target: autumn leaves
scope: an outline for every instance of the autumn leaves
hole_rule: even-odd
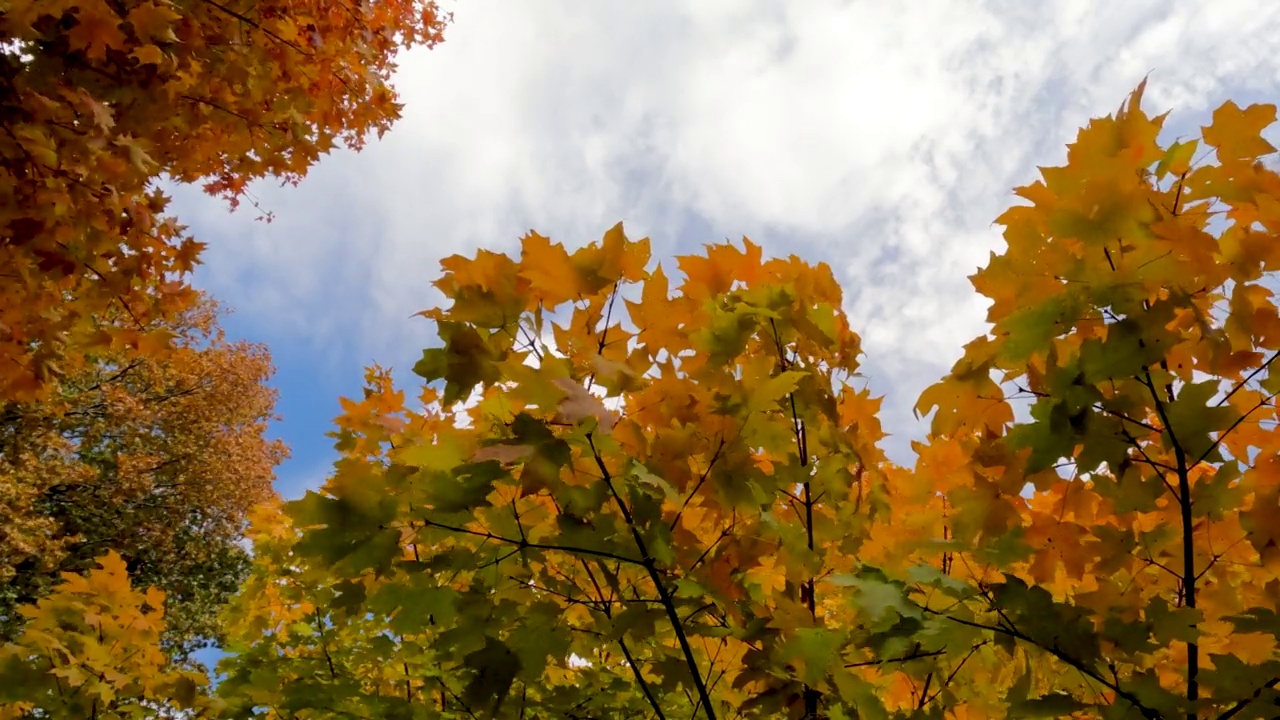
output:
[[[297,632],[238,631],[244,653],[228,660],[225,696],[248,712],[245,696],[283,708],[371,716],[746,717],[1271,717],[1280,677],[1277,613],[1275,426],[1276,309],[1266,282],[1280,225],[1280,177],[1259,158],[1273,150],[1259,135],[1275,108],[1223,105],[1199,139],[1160,144],[1162,119],[1141,110],[1141,86],[1115,116],[1093,120],[1069,149],[1068,163],[1017,192],[1027,200],[1001,216],[1007,247],[972,279],[991,301],[992,332],[969,343],[950,374],[923,394],[917,407],[932,426],[913,468],[895,466],[880,453],[879,403],[856,380],[859,343],[841,311],[840,291],[827,267],[766,258],[750,240],[678,258],[676,281],[618,226],[574,253],[531,232],[518,259],[484,251],[445,260],[438,285],[452,304],[422,313],[436,322],[442,340],[414,368],[426,383],[413,406],[380,369],[371,370],[364,399],[348,402],[336,436],[343,455],[327,485],[257,531],[270,537],[234,613]],[[305,612],[323,619],[304,632]]]
[[[339,145],[358,148],[370,133],[384,133],[400,112],[388,84],[398,49],[439,43],[446,18],[430,0],[384,0],[363,3],[284,0],[13,0],[0,12],[0,518],[0,717],[114,718],[214,712],[202,673],[181,669],[193,650],[223,640],[220,610],[249,570],[242,534],[249,510],[274,498],[270,483],[285,448],[263,436],[274,409],[270,359],[263,348],[223,339],[214,303],[188,284],[204,248],[171,215],[161,181],[200,183],[235,206],[252,181],[270,176],[295,183],[320,156]]]
[[[385,130],[399,111],[386,84],[397,47],[438,42],[442,19],[429,1],[20,1],[1,14],[3,80],[0,317],[0,506],[17,519],[4,529],[4,628],[0,716],[121,717],[149,712],[235,718],[704,717],[708,718],[1273,717],[1280,680],[1280,443],[1276,442],[1280,324],[1271,275],[1280,264],[1280,176],[1269,162],[1274,106],[1223,104],[1197,138],[1162,143],[1163,119],[1141,110],[1142,86],[1115,115],[1089,122],[1061,167],[1047,167],[1000,219],[1007,246],[972,278],[993,325],[916,404],[929,427],[912,468],[891,464],[880,450],[879,404],[856,378],[861,344],[842,311],[841,291],[828,267],[765,255],[752,241],[709,246],[664,265],[619,225],[574,251],[531,232],[515,257],[487,251],[444,259],[437,285],[449,305],[424,311],[440,337],[412,368],[423,381],[412,400],[375,366],[360,397],[346,400],[332,436],[340,456],[324,488],[280,509],[266,487],[282,449],[262,437],[272,401],[262,349],[222,342],[209,307],[185,282],[203,247],[168,215],[157,177],[200,183],[235,203],[255,178],[298,179],[323,152]],[[175,664],[190,644],[216,635],[228,653],[216,693]],[[251,515],[252,567],[234,541]]]
[[[205,185],[207,190],[238,204],[251,181],[268,176],[296,183],[323,154],[340,145],[359,148],[369,133],[383,134],[400,112],[388,84],[397,50],[439,42],[446,19],[429,0],[391,0],[359,4],[287,0],[174,3],[166,0],[16,0],[0,16],[2,94],[0,145],[0,223],[8,240],[0,251],[0,299],[0,394],[20,399],[43,398],[51,381],[75,369],[87,353],[109,346],[119,331],[96,320],[108,312],[127,312],[136,320],[132,331],[155,336],[156,324],[195,301],[186,283],[203,247],[166,213],[169,199],[155,185],[160,178]]]

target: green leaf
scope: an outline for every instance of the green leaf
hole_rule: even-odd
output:
[[[1092,703],[1085,703],[1065,693],[1056,692],[1010,704],[1009,712],[1011,717],[1020,718],[1058,718],[1070,716],[1074,713],[1093,707]]]
[[[968,583],[947,574],[934,565],[919,564],[911,567],[907,573],[907,579],[913,583],[942,590],[952,597],[959,598],[967,597],[976,594],[976,589]]]
[[[469,707],[476,708],[488,708],[488,712],[493,715],[497,714],[521,668],[520,657],[499,639],[486,635],[483,647],[465,656],[463,666],[475,673],[463,692],[463,697]]]
[[[1160,325],[1153,329],[1133,318],[1125,318],[1106,326],[1107,332],[1105,339],[1090,339],[1081,344],[1079,362],[1085,382],[1095,385],[1114,379],[1127,379],[1138,375],[1146,368],[1159,362],[1175,338]]]
[[[538,603],[526,605],[522,607],[518,630],[512,634],[512,638],[518,639],[518,643],[513,643],[513,651],[518,657],[519,670],[522,676],[532,681],[536,681],[540,679],[548,663],[548,659],[561,660],[569,655],[571,637],[562,628],[557,626],[559,610],[558,606]]]
[[[402,635],[420,634],[433,625],[448,627],[452,625],[457,614],[458,592],[452,588],[439,586],[435,578],[424,572],[414,572],[396,582],[382,585],[368,603],[369,610],[390,618],[389,627],[396,633]]]
[[[883,630],[893,626],[901,618],[918,618],[922,616],[921,609],[909,600],[905,587],[898,582],[890,581],[879,571],[865,571],[865,576],[846,574],[837,574],[832,576],[831,581],[834,585],[854,588],[858,592],[853,604],[869,619],[873,630]]]
[[[395,516],[395,503],[393,498],[372,507],[343,498],[328,497],[309,490],[302,499],[288,503],[288,509],[298,526],[308,528],[296,546],[300,554],[316,556],[343,572],[353,575],[369,569],[379,573],[387,572],[400,551],[399,530],[385,526]]]
[[[438,472],[447,472],[467,461],[459,440],[447,435],[432,438],[430,442],[422,442],[404,447],[396,451],[395,456],[398,462],[420,469]]]
[[[637,461],[632,463],[631,472],[634,478],[644,485],[657,490],[660,497],[673,503],[678,503],[682,499],[680,493],[663,478],[651,472],[641,463]]]
[[[454,322],[442,321],[438,323],[440,336],[444,342],[444,348],[431,348],[424,350],[423,355],[413,369],[414,373],[429,381],[444,379],[446,383],[442,401],[446,405],[451,405],[466,398],[479,383],[490,384],[497,382],[502,376],[496,362],[502,357],[502,353],[494,349],[474,327]]]
[[[1075,403],[1054,399],[1043,399],[1034,404],[1031,410],[1032,422],[1015,425],[1007,435],[1009,445],[1015,449],[1030,448],[1031,454],[1026,470],[1028,475],[1050,468],[1062,458],[1074,456],[1079,434],[1083,434],[1091,411]]]
[[[847,638],[843,631],[827,628],[797,628],[786,644],[782,655],[793,661],[797,660],[801,662],[800,679],[811,686],[822,681],[838,658],[840,651]]]
[[[1233,625],[1236,632],[1243,633],[1262,633],[1280,636],[1280,614],[1270,608],[1254,607],[1242,613],[1224,618]]]
[[[445,513],[459,512],[489,505],[486,498],[493,491],[495,482],[505,478],[510,478],[510,472],[500,463],[493,460],[475,463],[468,463],[455,467],[451,474],[425,474],[431,480],[426,483],[425,494],[426,501],[437,511]]]
[[[1188,170],[1192,159],[1198,147],[1199,142],[1196,138],[1189,141],[1180,141],[1172,143],[1167,149],[1164,155],[1157,164],[1155,171],[1157,179],[1161,179],[1171,172],[1175,174],[1180,175]]]
[[[1078,292],[1062,292],[1038,304],[1029,306],[1010,314],[995,330],[1006,337],[1001,352],[1003,359],[1010,363],[1023,362],[1036,352],[1042,352],[1051,339],[1067,332],[1084,313],[1087,299]]]
[[[1236,698],[1247,698],[1260,688],[1280,675],[1280,661],[1273,660],[1259,664],[1249,664],[1230,654],[1215,654],[1209,656],[1213,665],[1212,669],[1201,670],[1200,678],[1204,686],[1214,689],[1213,697]]]
[[[758,330],[758,320],[750,313],[738,307],[730,310],[716,309],[711,316],[711,322],[701,333],[697,343],[707,352],[709,362],[713,365],[724,364],[739,356],[744,350],[749,339]]]
[[[1229,404],[1209,406],[1209,402],[1219,391],[1219,382],[1215,379],[1205,381],[1184,386],[1172,403],[1166,405],[1165,410],[1169,420],[1169,427],[1163,438],[1166,447],[1171,447],[1171,438],[1176,440],[1190,461],[1197,461],[1214,444],[1209,434],[1224,431],[1239,415],[1238,411]],[[1212,462],[1222,460],[1216,452],[1206,459]]]
[[[748,396],[745,412],[750,413],[756,413],[775,408],[779,400],[796,390],[798,383],[808,374],[802,371],[785,371],[754,387],[748,389]]]

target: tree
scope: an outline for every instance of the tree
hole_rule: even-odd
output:
[[[287,455],[283,443],[266,438],[276,393],[265,385],[272,371],[269,354],[261,346],[227,341],[217,323],[218,307],[204,298],[163,329],[174,336],[174,350],[163,361],[124,346],[95,353],[86,369],[56,382],[56,390],[43,401],[0,403],[0,513],[13,520],[0,533],[0,639],[14,639],[23,621],[15,607],[45,595],[63,572],[88,570],[100,554],[111,549],[125,558],[135,584],[162,588],[170,596],[166,645],[178,658],[218,638],[217,613],[248,570],[248,554],[239,544],[249,508],[273,497],[274,467]]]
[[[230,717],[378,717],[1272,718],[1280,697],[1280,556],[1274,361],[1280,354],[1280,313],[1270,298],[1280,220],[1280,174],[1260,160],[1274,150],[1260,134],[1276,118],[1273,106],[1223,104],[1198,140],[1160,144],[1161,123],[1141,110],[1141,85],[1119,112],[1082,129],[1063,167],[1042,169],[1043,180],[1017,190],[1028,201],[1001,216],[1007,248],[972,278],[991,303],[991,332],[971,341],[949,375],[922,395],[916,409],[933,416],[914,469],[894,466],[879,451],[878,401],[855,385],[859,344],[840,310],[840,292],[828,269],[792,258],[767,260],[750,240],[676,259],[683,277],[673,290],[661,265],[650,269],[647,240],[630,241],[619,226],[575,253],[530,232],[518,259],[489,252],[445,259],[438,287],[452,304],[424,312],[441,334],[414,369],[426,381],[414,406],[377,366],[367,373],[364,397],[346,401],[334,435],[341,458],[324,487],[278,511],[265,505],[255,523],[255,568],[227,616],[233,642],[219,691]],[[1202,140],[1213,158],[1194,156]]]
[[[1012,208],[1001,217],[1008,249],[972,278],[977,290],[990,299],[992,332],[971,342],[950,375],[921,396],[919,411],[936,411],[915,480],[950,509],[943,520],[952,541],[933,556],[956,576],[920,607],[929,626],[947,625],[998,645],[1014,673],[1008,699],[1014,706],[1091,717],[1275,718],[1280,674],[1277,567],[1280,509],[1275,399],[1280,388],[1280,316],[1272,298],[1280,255],[1280,174],[1261,160],[1276,150],[1261,135],[1276,118],[1275,106],[1222,104],[1200,138],[1163,145],[1156,139],[1165,116],[1151,117],[1141,110],[1142,85],[1115,116],[1091,122],[1069,149],[1066,166],[1042,169],[1042,180],[1017,190],[1030,204]],[[1016,422],[1016,402],[1030,405]]]
[[[203,248],[164,212],[168,201],[156,181],[204,182],[206,189],[237,204],[250,181],[270,176],[296,183],[319,157],[340,144],[359,149],[370,131],[381,135],[399,115],[389,80],[398,48],[438,43],[446,20],[431,0],[13,0],[0,15],[0,268],[0,398],[26,400],[44,395],[50,378],[79,371],[86,355],[123,340],[157,352],[165,347],[164,336],[138,332],[195,301],[185,280]],[[124,313],[134,322],[103,327],[96,318]]]
[[[321,580],[328,588],[281,603],[277,584],[252,585],[242,602],[294,620],[303,604],[315,615],[312,628],[264,633],[262,623],[243,629],[252,645],[227,663],[225,693],[247,697],[245,705],[380,715],[395,697],[408,718],[414,705],[462,717],[508,708],[511,714],[563,717],[726,716],[737,709],[770,716],[814,714],[875,696],[873,683],[839,670],[866,631],[855,629],[849,590],[875,584],[851,575],[875,514],[885,511],[877,401],[853,385],[860,345],[840,310],[840,291],[828,268],[790,259],[767,260],[750,240],[677,259],[685,278],[673,292],[662,266],[648,270],[648,240],[630,241],[619,226],[572,254],[534,232],[525,237],[520,260],[482,251],[474,259],[448,258],[438,286],[454,304],[432,312],[443,346],[427,350],[414,370],[426,379],[421,412],[409,409],[385,372],[371,371],[364,399],[346,402],[336,439],[343,457],[325,488],[291,505],[290,516],[301,534],[280,564],[283,588]],[[322,672],[298,664],[304,656]]]
[[[124,561],[112,551],[101,558],[99,566],[83,575],[68,573],[51,595],[21,610],[29,621],[16,641],[0,647],[0,718],[10,719],[42,717],[110,720],[141,717],[207,717],[216,707],[203,691],[209,680],[201,672],[173,669],[159,642],[164,629],[164,594],[153,587],[142,593],[131,587]]]

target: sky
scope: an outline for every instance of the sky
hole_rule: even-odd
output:
[[[920,391],[947,371],[966,342],[985,331],[985,304],[966,279],[1003,245],[993,219],[1014,202],[1011,188],[1036,180],[1037,167],[1063,163],[1066,144],[1089,118],[1113,112],[1145,75],[1149,78],[1144,107],[1155,113],[1172,110],[1165,137],[1191,135],[1221,102],[1275,102],[1280,85],[1280,4],[1271,0],[1127,0],[1123,3],[1079,0],[844,0],[561,1],[440,0],[454,18],[443,45],[404,54],[394,83],[406,108],[396,128],[358,154],[342,150],[323,159],[297,188],[259,182],[252,191],[275,220],[263,224],[247,206],[235,212],[194,188],[177,188],[171,209],[208,248],[193,281],[235,311],[224,323],[231,336],[267,344],[275,359],[280,416],[272,431],[292,447],[292,458],[280,468],[277,489],[290,499],[322,484],[335,457],[326,434],[339,410],[338,397],[358,395],[364,366],[377,361],[414,388],[410,368],[433,338],[431,322],[410,316],[443,300],[431,286],[443,257],[477,250],[518,251],[520,237],[532,229],[575,249],[622,220],[630,237],[650,236],[655,260],[696,251],[704,244],[749,237],[771,254],[828,262],[845,291],[845,309],[864,342],[864,382],[884,400],[885,449],[899,462],[911,462],[909,441],[925,432],[910,410]]]

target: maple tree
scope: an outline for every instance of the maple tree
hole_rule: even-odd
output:
[[[676,259],[684,278],[673,288],[661,266],[650,269],[647,241],[628,241],[620,227],[573,253],[533,232],[517,258],[489,252],[445,259],[438,286],[452,305],[426,311],[441,336],[414,369],[426,382],[413,408],[385,370],[371,369],[363,399],[346,400],[335,437],[342,456],[326,486],[261,521],[269,541],[232,621],[239,638],[222,691],[241,716],[287,717],[307,709],[325,716],[779,717],[1028,717],[1273,718],[1280,679],[1277,566],[1280,505],[1272,366],[1280,351],[1280,319],[1269,289],[1280,227],[1280,176],[1261,159],[1274,150],[1260,134],[1275,118],[1275,107],[1223,105],[1198,139],[1161,144],[1162,122],[1141,110],[1142,85],[1118,112],[1084,127],[1062,166],[1017,193],[1028,201],[1001,216],[1007,247],[972,279],[991,304],[992,331],[971,342],[950,374],[922,395],[916,409],[933,417],[914,469],[889,464],[879,450],[878,402],[855,384],[859,344],[840,310],[840,293],[828,269],[791,258],[769,260],[748,240]]]
[[[411,716],[416,706],[460,717],[502,709],[554,717],[724,716],[738,708],[764,713],[815,711],[825,693],[872,696],[871,685],[831,671],[852,635],[843,601],[870,518],[880,504],[877,402],[851,384],[860,348],[841,311],[840,291],[829,269],[792,258],[765,260],[759,245],[712,246],[705,255],[677,259],[685,278],[674,290],[661,266],[649,270],[649,240],[629,241],[619,226],[572,254],[535,232],[525,237],[520,260],[483,251],[474,259],[448,258],[438,287],[454,302],[448,310],[430,310],[444,344],[426,351],[415,369],[426,381],[418,410],[410,409],[384,370],[371,369],[364,398],[345,402],[336,444],[343,455],[324,490],[289,505],[289,523],[257,557],[262,578],[241,600],[243,646],[221,668],[229,676],[219,691],[282,717],[305,708],[369,716]]]
[[[340,145],[359,149],[370,131],[381,135],[400,113],[389,81],[398,49],[439,43],[446,18],[430,0],[11,0],[0,13],[0,268],[0,399],[31,400],[49,391],[48,380],[80,370],[86,355],[123,340],[156,353],[166,348],[165,336],[141,331],[195,301],[186,279],[204,247],[165,212],[168,202],[157,181],[196,182],[235,205],[251,181],[269,176],[296,183],[320,156]],[[134,323],[101,325],[99,317],[124,313]]]
[[[135,584],[158,587],[170,595],[165,647],[178,657],[219,638],[218,611],[248,570],[248,554],[239,544],[249,508],[273,497],[274,468],[287,455],[282,443],[265,436],[276,393],[265,384],[273,371],[264,347],[227,340],[217,322],[219,310],[214,301],[204,298],[160,329],[174,336],[174,349],[163,361],[124,345],[95,354],[86,369],[57,381],[55,391],[42,401],[0,403],[0,512],[8,519],[0,533],[0,639],[13,639],[24,621],[15,608],[45,595],[64,571],[88,570],[102,553],[111,549],[126,559]]]
[[[971,342],[949,376],[923,393],[917,409],[935,414],[912,481],[916,502],[936,509],[931,536],[950,539],[920,552],[949,575],[923,595],[917,588],[914,615],[925,627],[962,631],[1005,661],[1006,702],[1058,716],[1173,718],[1271,718],[1277,714],[1280,497],[1276,424],[1280,316],[1272,299],[1280,228],[1280,175],[1262,159],[1275,150],[1261,135],[1277,116],[1273,105],[1221,105],[1200,137],[1162,145],[1157,138],[1166,116],[1151,117],[1140,108],[1144,81],[1116,115],[1092,121],[1069,148],[1066,166],[1041,168],[1042,179],[1016,191],[1031,204],[1013,207],[1000,218],[1008,248],[972,277],[976,289],[991,300],[992,332]]]
[[[1273,368],[1280,353],[1280,312],[1271,300],[1280,218],[1280,174],[1263,159],[1275,150],[1261,135],[1275,119],[1274,106],[1224,104],[1196,139],[1161,143],[1163,118],[1142,111],[1140,85],[1118,112],[1082,128],[1062,167],[1047,167],[1001,218],[1006,245],[972,280],[991,304],[991,330],[968,344],[950,374],[921,394],[916,411],[931,418],[914,467],[893,465],[880,450],[879,402],[857,380],[860,341],[849,327],[831,269],[792,257],[769,259],[749,239],[677,258],[678,281],[650,261],[648,240],[629,240],[619,225],[574,252],[531,231],[516,258],[487,251],[444,259],[438,286],[450,305],[424,311],[441,336],[413,369],[424,381],[413,401],[380,366],[368,369],[363,396],[345,400],[334,438],[340,457],[323,488],[289,504],[262,503],[253,513],[254,568],[224,615],[228,643],[216,702],[223,717],[912,718],[1272,718],[1280,701],[1280,484]]]
[[[19,638],[0,647],[0,718],[15,720],[35,717],[117,719],[143,717],[199,717],[217,709],[204,690],[209,680],[202,672],[174,668],[159,642],[165,626],[163,607],[165,595],[153,587],[142,593],[132,588],[124,560],[113,552],[103,555],[98,567],[82,574],[67,573],[53,594],[21,609],[29,620]]]

